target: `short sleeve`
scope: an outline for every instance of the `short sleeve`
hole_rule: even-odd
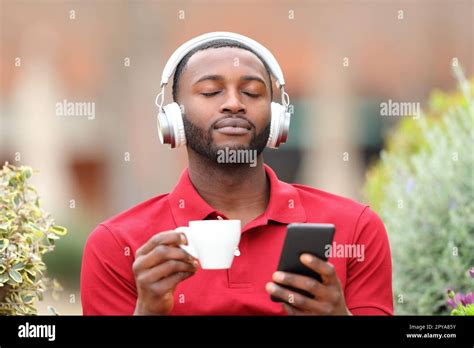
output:
[[[118,241],[109,228],[101,224],[89,236],[86,243],[83,255],[81,274],[81,298],[83,311],[83,315],[132,315],[134,311],[136,303],[136,289],[132,271],[133,255],[129,248]]]
[[[388,237],[383,223],[376,213],[372,211],[369,207],[366,207],[360,216],[356,226],[354,238],[352,243],[358,246],[363,251],[362,256],[351,258],[348,263],[347,274],[347,282],[344,290],[346,301],[346,305],[353,315],[393,315],[392,270],[391,254]]]

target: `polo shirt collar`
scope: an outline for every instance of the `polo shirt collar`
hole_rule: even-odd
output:
[[[270,220],[285,224],[295,222],[306,222],[307,218],[305,210],[303,206],[297,189],[290,184],[280,181],[274,172],[268,165],[264,164],[265,171],[270,183],[270,199],[266,211],[261,215],[247,225],[247,229],[260,225],[267,224]],[[189,177],[188,169],[186,168],[181,175],[177,184],[173,190],[169,195],[169,202],[172,214],[177,226],[187,226],[189,221],[198,220],[203,220],[207,218],[216,218],[218,214],[224,216],[211,206],[202,198],[194,187]]]

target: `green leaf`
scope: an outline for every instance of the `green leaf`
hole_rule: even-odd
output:
[[[57,235],[53,233],[49,233],[47,236],[47,238],[53,240],[57,240],[61,238]]]
[[[21,262],[20,263],[14,264],[12,267],[12,269],[16,270],[14,271],[19,271],[24,269],[25,265],[25,263]]]
[[[25,273],[25,279],[28,283],[33,284],[35,282],[36,278],[36,276],[31,274],[32,273],[26,272]]]
[[[62,236],[67,234],[67,229],[65,227],[61,226],[54,225],[56,226],[52,226],[50,230],[57,235],[58,235]]]
[[[17,179],[14,177],[13,177],[9,180],[8,185],[13,187],[14,188],[18,187],[17,186]]]
[[[32,175],[32,168],[28,167],[26,167],[23,173],[23,177],[26,179],[30,178]]]
[[[18,283],[22,283],[23,280],[21,274],[17,271],[12,268],[8,272],[10,276],[10,277],[14,282]]]
[[[34,295],[27,295],[22,297],[23,302],[26,304],[32,303],[34,301],[35,297]]]
[[[29,222],[31,223],[25,223],[23,226],[24,230],[28,232],[33,233],[37,231],[41,231],[41,230],[38,226],[33,223]]]
[[[29,268],[25,269],[26,272],[33,276],[37,275],[36,274],[36,271],[32,269],[27,269]]]
[[[6,232],[9,227],[10,227],[10,223],[8,222],[4,222],[0,224],[0,231],[2,231]]]
[[[13,202],[16,207],[18,207],[20,204],[20,199],[19,194],[16,194],[13,198]]]
[[[1,239],[0,242],[0,252],[2,252],[7,248],[9,244],[9,240],[7,239]]]
[[[32,238],[36,241],[40,240],[42,237],[43,239],[44,233],[39,229],[36,230],[35,229],[32,235]]]
[[[8,281],[10,277],[8,273],[5,272],[5,273],[0,274],[0,283],[2,283],[2,284]]]

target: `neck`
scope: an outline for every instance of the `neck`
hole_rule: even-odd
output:
[[[231,219],[238,219],[242,221],[242,226],[264,212],[267,206],[269,198],[270,187],[263,164],[263,156],[261,153],[257,158],[257,162],[256,166],[252,167],[248,164],[221,164],[202,156],[188,148],[189,170],[189,176],[192,183],[202,198],[211,206]]]

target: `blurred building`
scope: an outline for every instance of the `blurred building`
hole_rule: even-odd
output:
[[[70,219],[90,226],[145,199],[171,190],[186,164],[185,149],[172,151],[159,143],[156,131],[156,107],[154,102],[165,61],[180,44],[196,35],[211,31],[234,31],[254,38],[272,51],[282,67],[287,81],[287,91],[295,108],[289,142],[277,151],[267,151],[265,158],[284,180],[305,184],[360,200],[365,168],[381,149],[385,133],[397,120],[380,118],[379,104],[389,99],[424,103],[433,88],[455,88],[449,65],[455,57],[470,76],[473,71],[473,3],[469,1],[277,1],[199,1],[185,2],[163,1],[72,1],[5,1],[1,2],[1,44],[0,161],[33,166],[41,172],[34,181],[43,194],[45,206],[56,215],[63,216],[66,226]],[[55,108],[64,101],[93,103],[96,116],[60,116]],[[167,101],[171,100],[171,87],[167,91]]]

